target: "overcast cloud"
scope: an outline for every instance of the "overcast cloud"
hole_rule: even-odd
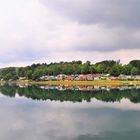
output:
[[[4,0],[0,0],[0,32],[1,30],[0,39],[0,66],[17,65],[26,65],[34,63],[41,62],[81,60],[85,61],[89,60],[93,62],[99,61],[105,59],[121,59],[122,62],[127,62],[132,59],[140,59],[139,55],[140,51],[140,16],[139,12],[140,6],[140,0],[71,0]]]

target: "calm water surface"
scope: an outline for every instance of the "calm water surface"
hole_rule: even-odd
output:
[[[140,89],[138,88],[123,87],[119,88],[99,88],[98,90],[94,87],[71,87],[67,88],[61,87],[46,87],[33,86],[27,87],[11,86],[5,85],[0,87],[0,140],[126,140],[140,140]]]

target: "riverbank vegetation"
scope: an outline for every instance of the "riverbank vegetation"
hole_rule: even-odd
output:
[[[116,77],[120,75],[120,74],[129,75],[140,75],[140,60],[134,60],[124,65],[119,62],[121,61],[108,60],[110,61],[105,60],[107,61],[104,61],[93,64],[89,61],[88,61],[84,63],[81,61],[63,62],[58,63],[54,63],[46,64],[47,63],[39,64],[34,64],[30,66],[22,67],[13,67],[1,68],[0,71],[0,79],[3,80],[25,80],[34,80],[36,81],[40,79],[40,77],[47,75],[58,76],[56,75],[62,74],[69,75],[88,74],[109,74],[110,76],[114,76]]]

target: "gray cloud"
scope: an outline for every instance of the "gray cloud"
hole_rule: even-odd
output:
[[[123,0],[125,1],[119,0],[67,0],[69,1],[61,0],[41,0],[42,4],[45,4],[47,8],[51,11],[55,11],[55,13],[64,17],[66,19],[71,21],[68,22],[78,24],[78,27],[73,26],[73,30],[75,30],[75,34],[71,34],[71,31],[67,32],[68,31],[65,31],[65,35],[70,34],[69,39],[72,43],[64,45],[66,49],[71,48],[71,50],[78,51],[90,51],[95,52],[93,51],[102,52],[107,52],[123,50],[139,49],[140,47],[140,17],[139,13],[140,1],[138,0]],[[71,24],[67,27],[70,28]],[[71,36],[75,36],[72,39]]]
[[[139,0],[83,0],[39,0],[35,1],[31,0],[14,0],[11,2],[10,0],[0,1],[0,32],[1,30],[0,39],[0,56],[1,64],[6,63],[30,61],[34,62],[34,61],[38,60],[44,63],[44,59],[53,61],[58,59],[61,60],[71,60],[73,54],[81,54],[74,57],[78,59],[91,59],[91,57],[96,55],[97,60],[101,59],[97,53],[104,58],[108,58],[108,53],[112,54],[112,52],[117,54],[120,50],[126,53],[126,49],[132,57],[133,55],[137,58],[138,54],[137,53],[140,48],[140,16],[139,12],[140,2]],[[113,55],[110,59],[119,59],[118,56]],[[86,56],[83,55],[90,52],[90,55]],[[135,54],[130,54],[132,50]]]
[[[52,1],[46,0],[42,0],[46,5],[56,11],[56,12],[61,14],[71,19],[83,24],[100,24],[114,26],[126,26],[135,27],[140,26],[140,13],[139,15],[140,1],[138,0],[114,0],[70,0],[64,1],[66,0],[50,0]]]
[[[140,1],[138,0],[114,0],[66,0],[68,1],[62,0],[52,0],[50,1],[42,0],[47,6],[48,7],[52,8],[57,12],[71,19],[83,24],[101,24],[111,26],[126,26],[139,27],[140,25],[140,16],[139,11]]]
[[[84,43],[81,43],[79,47],[78,45],[74,47],[76,50],[87,51],[92,51],[105,52],[109,52],[121,50],[131,50],[140,49],[140,30],[138,30],[138,31],[126,28],[118,28],[112,29],[113,28],[109,29],[102,29],[102,31],[101,32],[97,30],[93,35],[92,33],[92,39],[89,39],[89,41]],[[101,38],[98,38],[99,37]]]

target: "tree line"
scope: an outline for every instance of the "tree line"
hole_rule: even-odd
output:
[[[133,60],[131,61],[127,64],[122,65],[118,59],[118,61],[110,60],[107,60],[103,61],[93,64],[89,61],[87,61],[84,63],[81,61],[64,62],[45,64],[47,63],[37,64],[32,64],[31,66],[21,67],[13,67],[1,68],[0,71],[0,79],[7,80],[11,79],[12,80],[16,80],[20,78],[21,77],[25,77],[26,79],[33,80],[37,80],[42,76],[47,75],[51,75],[55,76],[59,74],[73,75],[82,74],[109,74],[112,76],[119,76],[120,74],[129,75],[139,75],[140,73],[140,60]]]

